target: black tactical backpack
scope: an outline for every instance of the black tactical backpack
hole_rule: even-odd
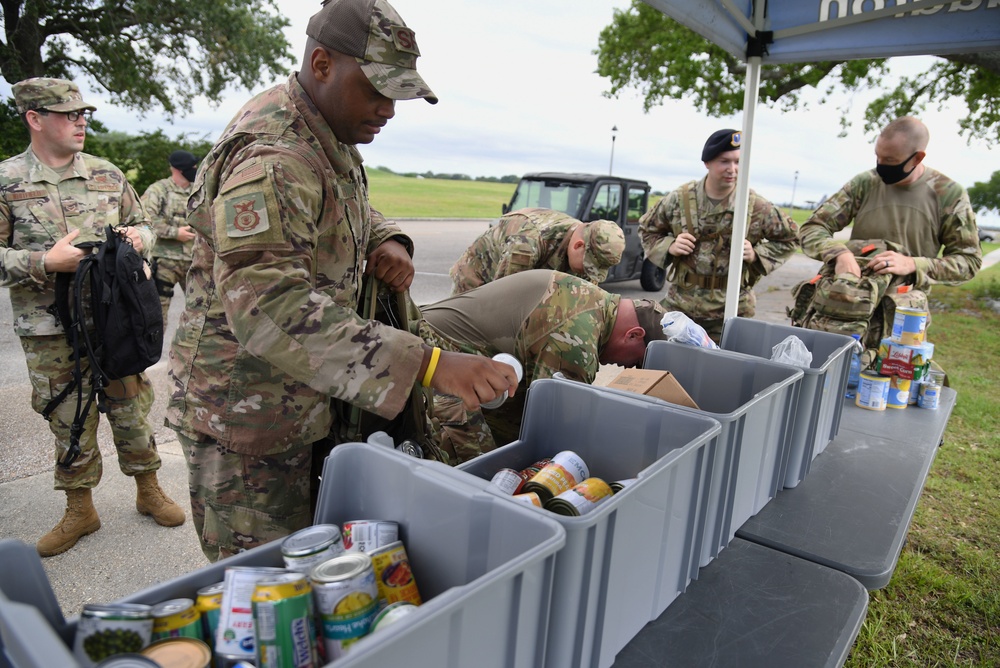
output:
[[[141,373],[160,359],[163,344],[164,326],[158,292],[148,263],[134,248],[124,232],[107,225],[106,241],[98,243],[95,251],[81,260],[75,273],[59,273],[56,279],[56,308],[74,354],[75,364],[72,380],[66,388],[49,402],[42,413],[45,418],[73,391],[77,391],[77,411],[71,430],[71,448],[60,465],[67,466],[80,454],[79,443],[85,419],[96,396],[99,410],[106,413],[105,394],[110,385]],[[92,377],[90,392],[84,407],[81,358],[88,358]]]

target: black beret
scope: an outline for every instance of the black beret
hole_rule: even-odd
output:
[[[733,129],[725,129],[714,132],[709,138],[704,146],[701,159],[704,163],[712,160],[720,154],[727,151],[738,150],[741,145],[741,132]]]
[[[198,160],[196,156],[189,152],[184,150],[175,150],[169,155],[168,160],[170,165],[180,170],[187,169],[193,167],[197,164]]]

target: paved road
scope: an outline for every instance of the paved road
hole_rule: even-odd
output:
[[[65,554],[43,560],[44,566],[65,615],[77,615],[83,603],[111,601],[165,579],[181,575],[206,564],[190,522],[179,528],[163,528],[134,511],[134,484],[119,472],[107,425],[102,425],[99,437],[106,464],[105,474],[94,495],[103,526]],[[0,538],[17,538],[31,545],[61,517],[65,497],[52,491],[52,441],[44,420],[29,409],[30,393],[23,356],[12,330],[10,302],[5,289],[0,289],[0,403],[4,406],[0,435]],[[447,296],[451,289],[446,271],[464,248],[487,227],[487,221],[400,221],[401,228],[415,240],[417,273],[411,293],[417,303],[429,303]],[[161,362],[148,371],[158,396],[152,414],[163,464],[160,475],[161,485],[187,509],[186,465],[172,431],[162,426],[166,392],[165,365]],[[798,254],[774,274],[762,280],[758,288],[758,318],[785,324],[784,309],[790,299],[790,287],[803,278],[813,275],[819,264]],[[627,297],[650,296],[634,280],[604,286]],[[180,300],[175,298],[168,325],[168,342],[180,312]],[[597,382],[605,382],[616,374],[615,367],[604,369]]]

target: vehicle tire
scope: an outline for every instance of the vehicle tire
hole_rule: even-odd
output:
[[[666,270],[654,264],[648,260],[644,260],[641,271],[640,280],[641,287],[647,291],[654,292],[662,290],[665,282],[665,278]]]

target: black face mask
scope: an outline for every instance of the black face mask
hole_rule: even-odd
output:
[[[876,168],[877,173],[885,184],[890,185],[897,183],[906,178],[915,170],[916,166],[908,171],[904,171],[904,165],[917,154],[915,152],[901,163],[894,165],[889,165],[877,163]]]
[[[189,183],[193,183],[196,177],[197,171],[196,165],[188,168],[181,170],[183,176]]]

